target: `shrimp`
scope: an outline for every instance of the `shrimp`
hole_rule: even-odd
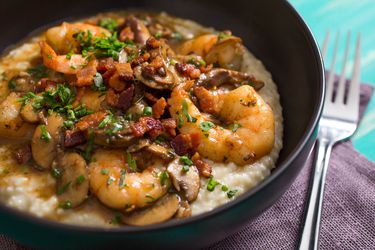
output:
[[[197,150],[201,156],[217,162],[233,162],[238,165],[245,165],[253,162],[270,152],[274,144],[274,116],[272,110],[256,92],[252,86],[244,85],[229,92],[215,93],[213,113],[217,118],[225,123],[233,125],[232,129],[213,124],[205,113],[201,113],[190,99],[186,91],[181,89],[174,89],[168,102],[170,106],[169,110],[173,118],[182,120],[183,124],[179,130],[183,134],[200,134],[201,142]],[[189,115],[196,119],[196,122],[188,122]],[[194,119],[189,120],[194,121]]]
[[[75,40],[74,35],[82,31],[86,32],[87,31],[91,32],[92,36],[97,37],[105,37],[110,35],[109,31],[101,27],[93,25],[82,23],[76,23],[72,24],[65,22],[59,26],[53,27],[47,30],[45,35],[47,43],[59,54],[67,54],[72,51],[74,52],[78,52],[77,50],[79,43]]]
[[[219,38],[219,36],[214,34],[205,34],[185,42],[176,50],[183,55],[187,55],[193,53],[203,57],[206,62],[210,64],[218,64],[223,68],[235,70],[239,70],[242,64],[243,56],[245,49],[242,44],[242,40],[238,37],[233,36],[229,35],[224,38]]]
[[[141,172],[130,172],[126,166],[125,155],[124,151],[116,150],[106,150],[102,149],[95,152],[93,156],[94,161],[90,163],[89,168],[90,187],[93,194],[95,194],[100,201],[109,207],[120,210],[127,211],[144,207],[153,203],[167,193],[169,187],[167,183],[161,183],[159,175],[162,171],[166,169],[161,162],[156,162]]]

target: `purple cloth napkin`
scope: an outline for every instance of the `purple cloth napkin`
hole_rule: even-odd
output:
[[[320,249],[375,249],[375,212],[375,163],[371,162],[355,150],[349,140],[336,146],[333,150],[328,171],[325,193],[324,206],[322,216],[320,244]],[[279,201],[239,232],[213,245],[207,249],[295,249],[298,240],[306,196],[311,170],[311,158],[310,158],[296,180],[286,193],[281,197]],[[362,116],[372,94],[372,88],[368,85],[361,85],[360,112]],[[5,250],[26,249],[7,237],[0,235],[0,248]]]

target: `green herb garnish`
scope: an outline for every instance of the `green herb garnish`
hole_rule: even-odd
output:
[[[169,179],[169,174],[165,171],[161,173],[160,174],[159,176],[161,185],[164,185],[162,186],[166,185]]]
[[[235,194],[239,191],[237,190],[230,190],[227,194],[227,196],[229,199],[235,196]]]
[[[183,100],[182,105],[182,112],[185,116],[188,122],[196,122],[197,120],[196,118],[191,116],[188,112],[188,105],[186,101],[187,100]]]
[[[145,107],[144,107],[143,111],[143,115],[147,116],[151,116],[152,114],[152,108],[148,106],[147,106]]]
[[[220,184],[220,183],[216,181],[213,177],[209,177],[211,178],[208,180],[207,186],[207,190],[211,192],[214,191],[215,187]]]
[[[39,81],[41,78],[48,77],[47,70],[47,68],[42,64],[37,66],[30,68],[26,71],[36,80]]]
[[[104,85],[104,81],[102,76],[101,74],[97,72],[95,75],[93,80],[94,84],[92,85],[91,86],[93,90],[98,91],[104,91],[106,90],[106,86]]]
[[[225,192],[228,191],[229,188],[225,185],[224,184],[221,188],[221,190]]]
[[[51,171],[52,178],[53,176],[55,179],[59,179],[60,178],[62,174],[62,170],[58,168],[52,168]]]
[[[40,125],[41,134],[40,139],[45,141],[48,142],[51,140],[51,137],[49,133],[46,128],[46,125]]]
[[[59,208],[66,209],[68,209],[72,208],[72,204],[71,201],[67,200],[65,201],[63,201],[59,203]]]
[[[127,153],[127,163],[130,168],[134,171],[137,171],[137,165],[135,159],[134,160],[132,156],[128,151]]]
[[[239,128],[243,127],[239,124],[231,124],[227,127],[233,131],[231,132],[236,132],[238,129]]]
[[[206,122],[201,122],[200,125],[199,125],[202,131],[205,132],[209,131],[211,128],[215,127],[215,124],[209,121],[204,121]]]
[[[8,83],[8,87],[10,90],[14,90],[16,88],[16,84],[14,79],[11,79]]]
[[[102,169],[101,172],[102,175],[108,175],[109,174],[109,170],[107,169]]]
[[[67,190],[71,184],[71,181],[68,182],[58,189],[56,192],[57,195],[60,195],[67,191]]]
[[[109,176],[107,180],[107,184],[108,186],[112,184],[114,182],[115,178],[111,176]]]
[[[111,32],[113,32],[117,30],[118,26],[118,24],[116,20],[111,18],[103,18],[105,19],[101,19],[98,24],[102,27],[110,31]]]
[[[125,179],[126,175],[126,171],[125,169],[121,169],[121,173],[119,183],[119,188],[121,189],[125,187],[126,186]]]
[[[92,160],[91,159],[91,154],[93,149],[94,139],[94,133],[91,131],[89,131],[88,140],[87,145],[83,154],[83,157],[88,161]]]
[[[76,183],[77,185],[81,185],[86,179],[85,176],[81,175],[76,178]]]

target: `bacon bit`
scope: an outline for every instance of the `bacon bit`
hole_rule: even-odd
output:
[[[86,133],[85,131],[75,130],[67,130],[65,131],[64,140],[64,148],[65,146],[67,148],[72,147],[85,143],[87,139],[86,137]]]
[[[146,92],[145,91],[144,96],[145,98],[154,103],[158,101],[158,98],[153,95],[153,94]]]
[[[176,63],[175,66],[176,70],[183,76],[188,77],[190,77],[194,79],[199,78],[200,74],[201,73],[199,69],[196,69],[194,65],[190,64],[180,63]]]
[[[148,59],[149,59],[151,55],[148,53],[146,53],[134,59],[131,63],[131,67],[133,68],[143,63],[144,62],[148,61]]]
[[[201,66],[199,69],[200,69],[201,73],[205,73],[211,70],[212,70],[213,66],[213,64],[209,64],[205,67]]]
[[[163,133],[164,129],[160,121],[150,117],[141,117],[138,122],[134,123],[131,127],[132,132],[135,137],[140,137],[147,133],[149,134],[152,140],[156,139],[156,137]]]
[[[167,105],[167,103],[164,97],[161,97],[152,107],[152,109],[153,113],[152,113],[154,118],[158,119],[164,114],[164,110]]]
[[[144,78],[153,79],[154,75],[155,77],[156,72],[155,68],[150,65],[147,65],[142,68],[142,75]]]
[[[148,50],[150,50],[158,48],[161,46],[161,42],[154,37],[150,37],[146,42],[146,46]]]
[[[199,147],[200,141],[200,135],[198,134],[191,134],[183,135],[181,134],[177,136],[171,141],[171,145],[177,154],[181,156],[183,155],[190,154],[196,152],[198,145]]]
[[[126,28],[122,29],[119,35],[119,40],[123,42],[127,40],[134,40],[134,34],[131,29],[130,27],[124,27]]]
[[[43,78],[36,84],[35,88],[35,92],[39,93],[44,91],[47,90],[51,89],[53,88],[54,90],[57,84],[56,82],[51,80],[47,78]]]
[[[85,93],[85,87],[81,87],[83,88],[78,88],[77,91],[77,93],[74,101],[72,105],[73,107],[77,107],[80,104],[81,100]]]
[[[102,120],[104,119],[107,114],[107,112],[103,111],[98,111],[98,112],[82,117],[76,124],[76,128],[79,130],[83,131],[88,129],[89,128],[97,127]]]
[[[214,113],[215,109],[215,101],[213,96],[208,90],[203,87],[195,87],[193,91],[194,94],[197,98],[199,102],[200,107],[202,110],[203,111],[209,113]]]
[[[175,137],[176,135],[176,131],[177,123],[176,119],[172,118],[169,118],[161,120],[162,125],[167,133],[172,137]]]
[[[197,152],[192,156],[191,160],[192,160],[194,164],[197,168],[201,176],[207,178],[211,177],[212,169],[212,167],[202,159],[198,152]]]
[[[151,61],[150,66],[156,69],[163,67],[164,63],[164,62],[161,56],[157,56]]]
[[[30,144],[26,146],[19,149],[15,152],[14,156],[18,164],[24,164],[28,162],[31,158],[32,156]]]
[[[116,94],[114,90],[110,88],[107,92],[106,97],[106,101],[110,106],[115,107],[117,106],[118,98],[118,94]]]
[[[126,85],[125,83],[128,81],[133,81],[134,79],[133,72],[129,63],[119,63],[115,65],[116,70],[115,72],[110,78],[108,83],[110,87],[119,92],[123,91],[125,89]]]
[[[78,70],[76,75],[77,77],[77,83],[76,83],[78,87],[89,86],[92,84],[93,80],[94,77],[97,72],[97,68],[98,64],[97,60],[92,60],[86,66],[79,70]]]
[[[135,88],[134,85],[131,85],[130,87],[120,93],[118,99],[116,107],[125,111],[132,105],[132,102],[134,95]]]
[[[100,59],[98,64],[97,71],[101,73],[102,74],[109,70],[114,70],[115,68],[115,63],[112,57],[110,57],[108,58]]]

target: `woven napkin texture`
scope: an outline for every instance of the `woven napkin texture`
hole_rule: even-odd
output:
[[[328,171],[326,185],[320,237],[320,249],[375,249],[375,163],[371,162],[355,150],[350,141],[337,144],[333,150]],[[213,250],[230,249],[295,249],[297,245],[310,176],[312,166],[310,158],[293,184],[280,200],[242,230],[213,245],[207,249]],[[362,116],[372,94],[372,88],[368,85],[361,84],[360,112]],[[0,236],[0,249],[11,250],[29,249],[22,246],[5,236]]]

